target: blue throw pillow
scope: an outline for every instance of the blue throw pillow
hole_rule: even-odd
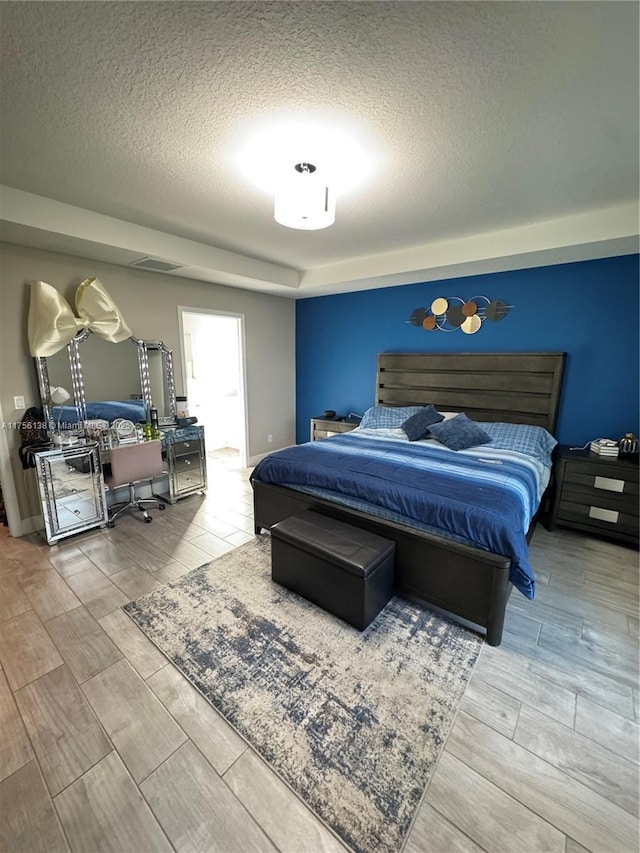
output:
[[[360,424],[360,429],[387,429],[400,428],[405,421],[412,415],[422,410],[423,406],[386,407],[388,406],[375,406],[368,409],[365,413]]]
[[[431,403],[410,417],[402,423],[402,428],[410,441],[414,441],[426,438],[429,434],[431,425],[441,422],[445,419],[435,408]]]
[[[463,413],[454,417],[432,425],[429,430],[432,436],[451,450],[457,451],[489,443],[492,439],[485,431]]]

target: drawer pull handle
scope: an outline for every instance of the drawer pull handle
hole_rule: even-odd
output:
[[[619,512],[598,507],[591,506],[589,510],[589,517],[598,520],[609,522],[615,524],[618,522]]]
[[[600,489],[622,493],[624,490],[625,481],[606,477],[596,476],[594,479],[594,487]]]

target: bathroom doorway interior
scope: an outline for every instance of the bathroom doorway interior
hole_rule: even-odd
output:
[[[189,415],[198,417],[198,423],[204,426],[207,455],[212,461],[232,467],[247,467],[247,431],[246,420],[243,316],[181,307],[179,311],[180,320],[183,379]]]

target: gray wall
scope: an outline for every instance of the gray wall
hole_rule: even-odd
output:
[[[27,406],[40,404],[33,361],[28,352],[27,327],[30,282],[43,279],[62,293],[72,305],[76,286],[87,277],[98,277],[118,305],[136,337],[151,340],[162,340],[173,350],[177,393],[183,393],[177,305],[242,314],[245,318],[247,402],[249,458],[295,443],[295,300],[250,291],[152,273],[14,245],[0,243],[0,401],[5,422],[19,420],[22,414],[13,408],[13,395],[25,395]],[[32,472],[23,472],[17,454],[19,440],[16,431],[6,433],[21,519],[29,518],[39,513]],[[267,434],[273,434],[273,443],[268,445]]]

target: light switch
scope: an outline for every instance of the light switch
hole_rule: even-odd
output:
[[[22,410],[26,408],[24,396],[13,396],[14,408],[17,410]]]

